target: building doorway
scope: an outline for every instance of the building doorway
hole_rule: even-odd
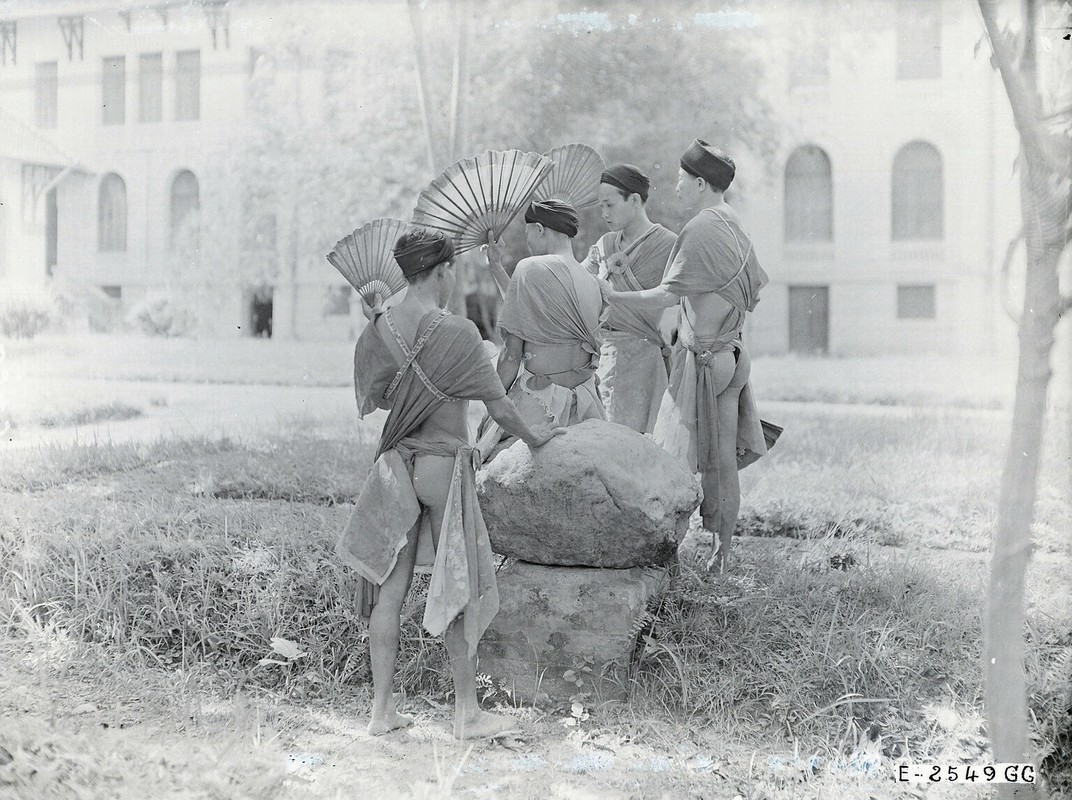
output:
[[[790,286],[789,291],[789,350],[794,353],[809,354],[826,354],[829,350],[829,286]]]
[[[248,329],[253,337],[260,337],[271,338],[273,323],[273,289],[269,287],[264,287],[252,290],[249,302]]]
[[[45,225],[46,251],[46,260],[45,267],[47,277],[53,277],[58,260],[58,214],[57,191],[54,187],[46,193],[45,204],[46,208]]]

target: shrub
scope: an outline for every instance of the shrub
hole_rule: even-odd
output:
[[[127,322],[138,331],[150,336],[179,337],[189,334],[193,329],[195,322],[194,314],[172,294],[164,292],[150,292],[144,299],[132,306],[127,316]]]
[[[53,279],[51,290],[56,302],[64,327],[71,326],[77,329],[86,329],[97,332],[110,333],[122,327],[122,305],[120,300],[107,294],[97,286],[84,282],[57,277]]]
[[[55,302],[49,293],[42,291],[40,292],[17,293],[0,299],[0,333],[8,337],[30,339],[53,325],[59,319]]]

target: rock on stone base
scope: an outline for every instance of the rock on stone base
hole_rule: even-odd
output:
[[[594,701],[621,700],[627,696],[631,662],[642,617],[649,603],[661,596],[668,583],[669,567],[610,569],[579,567],[549,567],[514,560],[496,574],[501,608],[480,642],[478,671],[498,680],[523,702],[564,700],[587,691]],[[575,670],[586,682],[580,687],[563,677],[568,670]],[[586,663],[591,666],[591,673],[579,672]]]
[[[688,519],[701,500],[700,484],[684,465],[649,438],[621,425],[592,419],[568,428],[566,433],[533,451],[520,441],[495,457],[477,476],[479,501],[494,551],[525,562],[549,565],[624,568],[671,563],[688,527]]]

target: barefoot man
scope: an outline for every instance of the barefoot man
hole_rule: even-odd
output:
[[[684,206],[696,213],[680,232],[660,287],[638,292],[610,292],[611,306],[654,310],[679,304],[679,337],[673,353],[669,385],[662,402],[654,430],[655,441],[684,458],[691,469],[700,473],[704,497],[700,508],[703,524],[713,537],[709,568],[725,571],[740,504],[739,469],[768,452],[749,382],[750,360],[741,338],[746,312],[755,309],[759,292],[768,280],[735,211],[725,202],[724,194],[735,174],[735,162],[718,148],[696,139],[681,158],[677,193]]]
[[[497,368],[502,383],[523,418],[529,422],[568,426],[592,418],[607,419],[596,386],[595,372],[598,365],[600,345],[598,330],[601,316],[606,306],[600,282],[580,265],[573,256],[572,241],[578,230],[578,216],[573,206],[554,200],[532,202],[525,215],[527,244],[533,256],[520,260],[505,289],[499,325],[504,341]],[[486,417],[481,426],[478,446],[486,463],[513,442],[510,433]],[[488,248],[488,259],[493,275],[505,276],[498,246]]]
[[[400,614],[416,565],[433,565],[423,624],[434,636],[444,632],[455,688],[455,738],[464,739],[492,736],[517,726],[512,719],[481,711],[475,689],[476,647],[499,606],[491,547],[477,501],[474,478],[474,451],[468,442],[467,400],[481,400],[498,425],[536,448],[557,433],[545,424],[527,425],[507,398],[473,323],[443,310],[454,286],[453,245],[442,233],[414,232],[403,235],[395,245],[394,255],[409,283],[402,303],[386,311],[364,308],[371,321],[359,339],[355,353],[355,388],[361,417],[378,408],[390,409],[373,465],[337,547],[338,557],[361,574],[361,616],[368,620],[374,692],[369,734],[377,735],[411,724],[394,706],[392,691],[400,633]]]
[[[638,291],[659,286],[677,236],[661,225],[650,221],[645,208],[651,181],[637,168],[627,164],[610,165],[603,174],[598,191],[601,214],[610,229],[590,250],[584,266],[618,291]],[[611,307],[602,329],[602,345],[598,373],[600,394],[610,421],[624,425],[642,433],[652,433],[667,382],[667,367],[670,350],[664,347],[660,325],[663,309],[639,310],[622,304]]]

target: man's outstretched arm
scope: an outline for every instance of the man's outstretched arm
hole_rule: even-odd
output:
[[[541,446],[555,436],[565,433],[566,429],[561,427],[553,428],[544,422],[540,422],[530,427],[520,414],[512,401],[508,397],[484,402],[490,416],[506,433],[519,438],[530,447],[535,448]]]
[[[666,309],[678,303],[681,298],[662,286],[655,287],[640,291],[622,292],[611,289],[607,283],[606,288],[606,295],[609,302],[613,305],[619,305],[642,311]]]

